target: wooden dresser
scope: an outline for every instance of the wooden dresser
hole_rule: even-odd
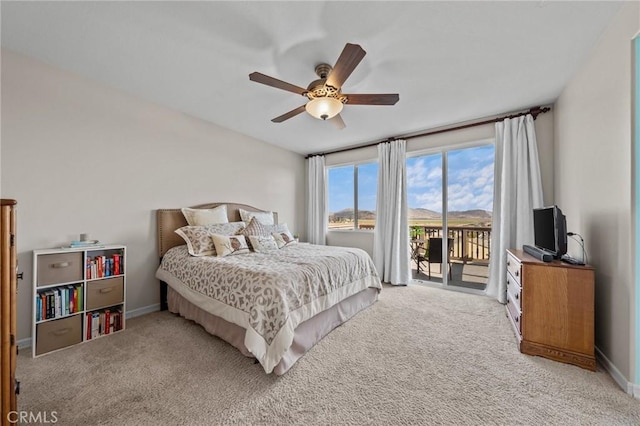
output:
[[[15,373],[17,354],[16,331],[17,272],[16,239],[16,217],[15,210],[16,200],[1,199],[0,204],[0,393],[1,397],[0,414],[0,425],[10,425],[9,413],[17,410]]]
[[[578,266],[564,263],[560,261],[542,262],[518,249],[508,249],[507,254],[507,301],[506,310],[517,337],[520,351],[525,354],[542,356],[554,360],[575,365],[594,371],[596,367],[594,351],[594,269],[589,266]]]

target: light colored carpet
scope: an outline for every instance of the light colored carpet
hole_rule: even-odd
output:
[[[207,334],[201,327],[164,311],[129,320],[124,332],[32,360],[25,349],[19,357],[17,374],[23,385],[18,408],[38,412],[57,411],[58,425],[167,425],[262,424],[485,424],[640,424],[640,403],[620,390],[607,373],[600,370],[595,373],[545,359],[520,354],[502,306],[488,298],[418,286],[398,288],[385,287],[377,303],[328,335],[284,376],[265,375],[261,367],[224,342]]]

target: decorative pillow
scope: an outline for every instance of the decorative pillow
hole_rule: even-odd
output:
[[[189,226],[199,226],[223,223],[228,223],[227,210],[227,205],[221,205],[211,209],[204,209],[182,208],[181,210]]]
[[[235,235],[229,236],[216,234],[212,234],[212,239],[215,246],[218,258],[230,255],[250,253],[245,237],[241,235]]]
[[[216,255],[215,246],[212,239],[213,234],[233,235],[245,226],[244,222],[233,222],[203,226],[185,226],[176,230],[175,233],[181,236],[186,242],[189,254],[193,256],[207,256]]]
[[[266,236],[271,234],[271,232],[276,232],[268,229],[274,225],[264,225],[255,217],[253,217],[247,226],[243,229],[237,233],[246,237],[253,236]]]
[[[273,225],[274,221],[273,212],[269,211],[270,212],[253,212],[241,209],[239,211],[242,221],[250,223],[251,219],[255,217],[261,223],[265,225]]]
[[[277,244],[278,248],[282,248],[289,245],[296,244],[297,242],[289,231],[286,231],[282,232],[273,232],[272,234]]]
[[[274,237],[271,235],[264,236],[252,235],[248,237],[252,247],[255,252],[265,252],[279,249]]]

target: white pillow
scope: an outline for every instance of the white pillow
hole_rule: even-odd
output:
[[[285,232],[273,232],[272,235],[274,238],[279,249],[280,248],[297,243],[292,234],[288,231],[283,231]]]
[[[215,247],[218,258],[223,256],[239,254],[250,253],[245,237],[241,235],[225,236],[226,235],[213,234],[212,237]]]
[[[266,252],[274,250],[278,250],[278,246],[275,239],[272,235],[264,236],[255,235],[251,235],[249,238],[252,247],[255,252]]]
[[[199,226],[222,223],[228,223],[227,210],[227,205],[221,205],[211,209],[204,209],[182,208],[181,210],[189,226]]]
[[[242,221],[247,222],[245,223],[250,223],[252,218],[255,217],[261,224],[266,225],[274,225],[274,219],[273,212],[269,211],[270,212],[253,212],[241,209],[239,211]]]

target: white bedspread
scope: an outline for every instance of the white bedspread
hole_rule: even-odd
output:
[[[165,282],[191,302],[213,314],[246,329],[245,346],[259,361],[268,374],[273,370],[292,343],[295,329],[299,324],[350,296],[370,287],[381,289],[381,283],[372,261],[366,252],[361,249],[300,244],[296,244],[271,252],[234,255],[223,257],[191,257],[184,246],[175,247],[166,252],[155,276]]]

